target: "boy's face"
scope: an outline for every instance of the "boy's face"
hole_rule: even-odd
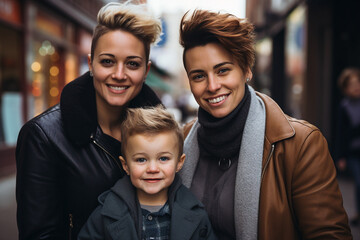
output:
[[[121,156],[120,159],[124,169],[130,177],[132,183],[137,189],[138,198],[140,203],[146,205],[163,205],[167,200],[167,195],[168,187],[172,184],[176,172],[180,170],[185,160],[185,156],[183,153],[179,158],[179,143],[175,133],[170,131],[153,134],[138,134],[131,136],[127,139],[127,147],[125,152],[126,160]]]

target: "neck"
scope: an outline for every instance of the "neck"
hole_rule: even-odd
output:
[[[164,205],[166,202],[168,198],[167,192],[167,188],[166,190],[162,190],[160,193],[156,194],[147,194],[142,191],[138,189],[137,188],[137,193],[138,199],[140,204],[144,205],[153,206],[157,206]]]
[[[98,123],[104,133],[111,136],[116,139],[120,141],[121,141],[121,133],[120,126],[122,122],[122,120],[124,109],[123,107],[116,107],[110,106],[107,104],[101,104],[103,103],[97,96],[96,100],[97,110],[97,117]]]

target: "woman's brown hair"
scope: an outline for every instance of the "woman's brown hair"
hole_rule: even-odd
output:
[[[184,56],[187,50],[197,46],[203,46],[209,43],[217,43],[219,44],[229,51],[236,60],[243,71],[246,72],[253,67],[255,61],[254,36],[254,25],[243,19],[239,18],[229,13],[212,12],[207,10],[195,10],[190,17],[188,12],[181,18],[180,29],[180,44],[184,47],[183,60],[186,69]]]

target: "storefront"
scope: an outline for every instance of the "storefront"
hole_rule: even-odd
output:
[[[360,1],[346,0],[342,1],[332,0],[323,1],[309,0],[247,0],[247,17],[255,24],[257,35],[257,54],[256,65],[254,69],[255,85],[260,91],[264,91],[272,96],[285,112],[295,117],[304,119],[319,127],[327,139],[331,150],[334,143],[337,114],[337,107],[342,96],[337,84],[337,80],[342,70],[347,67],[360,67],[360,47],[359,43],[360,35],[358,28],[360,24],[360,15],[356,13],[360,6]]]
[[[23,122],[23,111],[22,107],[24,90],[22,86],[24,78],[24,72],[23,29],[24,29],[22,16],[20,2],[16,0],[0,0],[0,84],[0,166],[4,166],[0,170],[0,175],[3,169],[11,166],[14,158],[14,147],[16,143],[17,134]]]
[[[0,0],[0,124],[0,175],[9,168],[14,170],[16,140],[21,126],[30,119],[59,102],[61,91],[66,84],[87,70],[87,56],[90,52],[92,28],[95,24],[95,16],[78,12],[76,6],[71,6],[71,1],[44,1]],[[94,13],[103,5],[101,1],[91,0],[93,1],[77,1],[76,4],[85,5]],[[80,9],[84,11],[85,7]]]

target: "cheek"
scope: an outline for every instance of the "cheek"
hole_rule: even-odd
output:
[[[134,168],[135,167],[129,168],[128,167],[131,178],[136,180],[136,179],[140,178],[143,172],[142,168],[137,166]]]
[[[199,98],[202,95],[203,91],[204,93],[203,88],[201,84],[190,84],[190,87],[191,91],[193,94],[195,98]]]

